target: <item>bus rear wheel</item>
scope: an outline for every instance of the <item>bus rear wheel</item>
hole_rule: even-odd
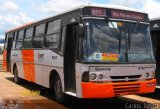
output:
[[[54,88],[53,86],[54,92],[54,96],[55,100],[61,103],[64,103],[65,101],[65,95],[62,90],[62,84],[59,76],[56,76],[54,80]]]
[[[20,84],[21,82],[21,80],[18,76],[18,71],[16,66],[14,69],[14,81],[16,84]]]

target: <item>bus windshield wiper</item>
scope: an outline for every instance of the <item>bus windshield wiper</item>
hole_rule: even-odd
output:
[[[130,51],[131,40],[130,42],[131,37],[134,37],[136,31],[139,24],[139,20],[138,20],[136,25],[135,28],[134,28],[132,33],[130,35],[129,33],[129,29],[128,32],[128,43],[129,49]]]
[[[121,47],[121,30],[120,28],[119,39],[119,49],[118,53],[120,53]]]
[[[109,18],[110,17],[105,17],[105,19],[107,22],[108,23],[109,22],[112,26],[113,28],[111,29],[115,31],[113,32],[117,34],[119,33],[117,29],[115,27],[113,23]]]
[[[114,32],[118,37],[117,39],[119,40],[119,52],[120,54],[121,41],[121,29],[120,32],[116,29],[113,23],[109,18],[110,17],[105,17],[105,19],[107,22],[108,23],[109,22],[112,26],[113,28],[112,29]]]
[[[137,21],[137,23],[134,29],[133,30],[132,34],[130,35],[133,36],[134,36],[134,34],[136,31],[139,24],[139,21]]]
[[[131,39],[130,41],[131,37],[131,36],[129,28],[128,29],[128,48],[130,51],[130,44],[131,42],[130,43]]]

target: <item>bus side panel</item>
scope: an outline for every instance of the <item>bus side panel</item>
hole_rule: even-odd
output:
[[[43,72],[44,65],[43,60],[44,62],[44,54],[40,52],[43,50],[34,50],[34,56],[35,70],[35,82],[40,85],[44,86],[43,81],[42,73],[45,73],[47,77],[47,71],[45,71]]]
[[[18,75],[20,78],[24,78],[23,64],[22,55],[22,54],[21,50],[12,50],[11,53],[11,67],[12,71],[11,69],[12,73],[14,69],[13,68],[15,64],[18,70]]]
[[[82,64],[78,63],[77,62],[75,68],[76,66],[76,84],[77,94],[76,92],[77,96],[78,97],[82,97],[82,87],[80,85],[82,82],[82,76],[83,72],[88,71],[88,68],[87,67],[83,67]]]
[[[63,69],[62,68],[58,68],[53,66],[43,66],[43,74],[42,72],[43,80],[43,86],[47,87],[48,89],[50,86],[49,80],[50,78],[50,74],[53,69],[57,71],[60,76],[62,84],[62,89],[64,93],[64,82]]]
[[[28,80],[29,81],[35,82],[35,76],[34,61],[34,50],[22,50],[22,55],[23,65],[24,75],[24,79]]]
[[[96,82],[100,80],[98,79],[94,82],[84,82],[80,83],[80,82],[82,78],[80,75],[80,79],[77,78],[77,90],[79,85],[80,87],[81,85],[81,93],[79,89],[77,92],[77,97],[88,98],[106,98],[118,96],[123,95],[133,94],[148,93],[154,92],[156,83],[155,78],[154,80],[153,76],[155,69],[155,64],[115,64],[109,65],[111,64],[106,65],[102,64],[82,64],[80,65],[76,64],[77,69],[76,67],[77,72],[81,72],[81,76],[83,73],[84,72],[90,71],[88,72],[90,73],[94,72],[95,74],[97,71],[97,76],[99,73],[103,74],[103,78],[102,83]],[[150,76],[146,76],[146,73],[148,72]],[[100,69],[96,71],[97,68],[101,68]],[[109,68],[110,70],[107,69]],[[78,67],[79,65],[79,69]],[[107,78],[107,82],[106,80]],[[124,88],[125,86],[125,90]]]
[[[6,55],[7,57],[7,51],[5,49],[3,52],[3,70],[7,71],[7,60],[5,59],[7,59]]]
[[[50,50],[35,50],[34,53],[35,54],[34,57],[35,61],[34,59],[35,63],[35,81],[36,83],[44,86],[49,88],[49,84],[50,74],[52,70],[58,71],[57,72],[59,75],[62,81],[62,87],[64,87],[63,68],[63,57],[59,56],[56,52],[55,54],[54,51]]]

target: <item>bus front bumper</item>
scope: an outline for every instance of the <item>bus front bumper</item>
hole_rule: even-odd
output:
[[[89,82],[87,83],[83,82],[81,83],[82,87],[82,98],[109,98],[123,95],[134,94],[149,93],[154,92],[156,84],[156,79],[152,79],[152,80],[143,81],[133,82],[127,82],[111,83],[95,83]]]

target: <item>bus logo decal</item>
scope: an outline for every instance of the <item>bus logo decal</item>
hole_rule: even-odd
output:
[[[94,59],[97,60],[101,60],[102,58],[101,53],[94,53]]]
[[[127,77],[125,77],[125,81],[129,81],[129,78]]]
[[[44,54],[42,54],[38,53],[38,61],[43,61],[44,59]]]
[[[96,67],[95,70],[98,71],[111,71],[111,68],[98,67]]]

